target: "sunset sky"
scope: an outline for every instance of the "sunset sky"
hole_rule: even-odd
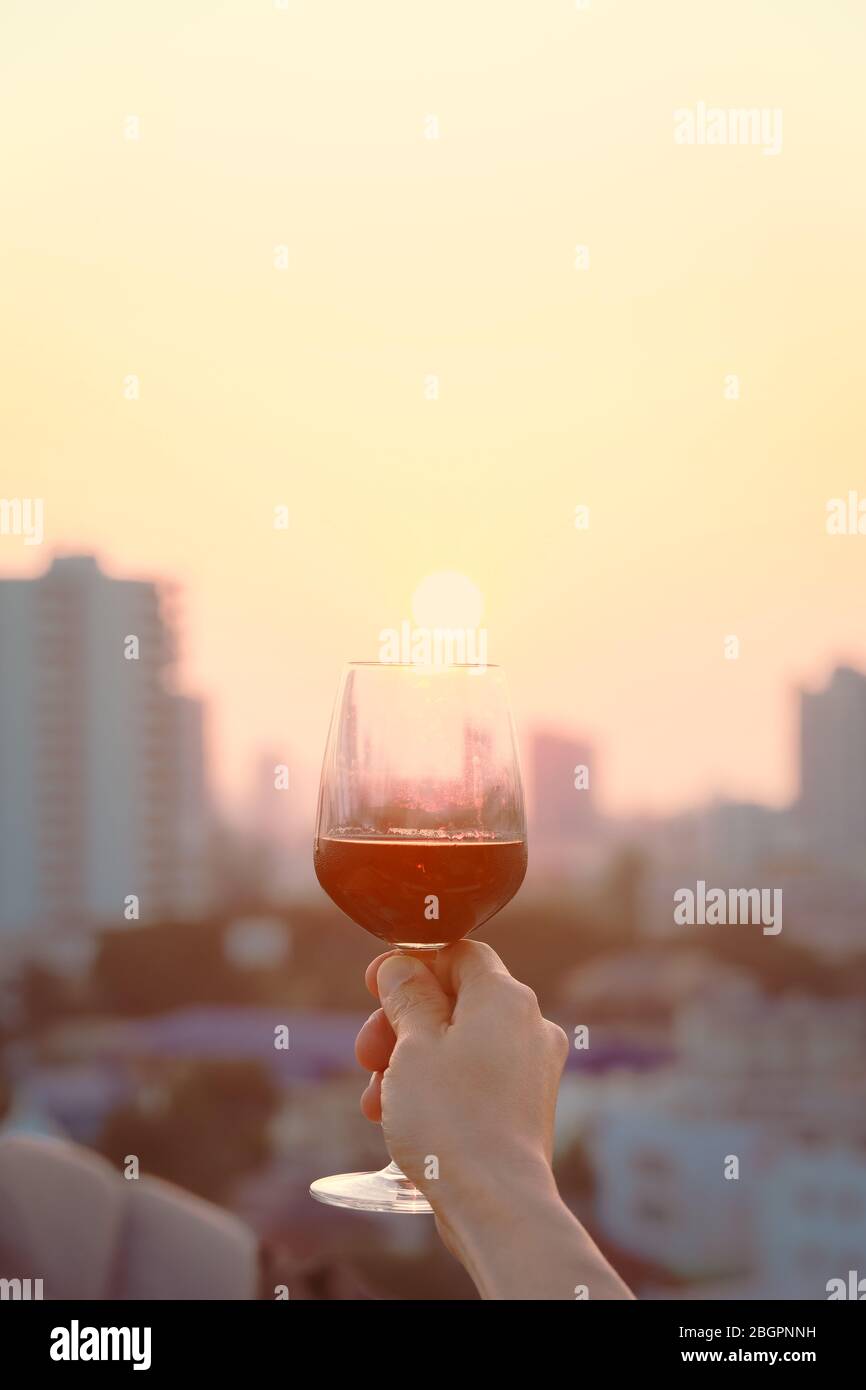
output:
[[[283,753],[310,798],[342,661],[377,657],[380,630],[412,616],[412,594],[428,573],[458,571],[481,589],[490,660],[506,666],[522,740],[540,722],[586,734],[599,744],[598,792],[608,810],[674,809],[715,793],[783,800],[794,791],[795,684],[823,680],[837,658],[866,665],[866,536],[827,536],[826,501],[866,487],[864,361],[866,206],[865,16],[860,0],[594,1],[585,13],[569,0],[458,3],[196,0],[6,0],[0,18],[2,373],[0,496],[44,498],[45,544],[0,535],[0,574],[38,573],[57,549],[95,551],[110,574],[178,579],[185,593],[183,685],[208,698],[219,787],[227,798],[243,792],[259,749]],[[783,110],[783,150],[676,145],[673,111],[698,104]],[[740,659],[725,660],[724,638],[739,637]],[[128,375],[140,378],[140,400],[123,396]],[[728,375],[740,377],[740,399],[725,399]],[[574,528],[576,506],[589,507],[589,529]],[[576,245],[588,247],[589,269],[575,269]],[[279,505],[289,508],[288,530],[273,528]]]

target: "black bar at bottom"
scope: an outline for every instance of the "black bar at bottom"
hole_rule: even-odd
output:
[[[102,1369],[156,1378],[183,1371],[241,1374],[255,1382],[281,1370],[286,1377],[298,1374],[298,1354],[318,1358],[312,1363],[332,1368],[336,1347],[347,1362],[393,1375],[406,1360],[392,1360],[393,1342],[414,1344],[424,1366],[433,1327],[438,1344],[436,1360],[451,1374],[468,1329],[484,1338],[474,1349],[485,1358],[522,1340],[521,1324],[532,1332],[534,1352],[542,1366],[550,1355],[564,1356],[576,1376],[586,1369],[664,1371],[675,1366],[805,1366],[825,1373],[858,1365],[856,1351],[866,1329],[862,1309],[835,1302],[642,1302],[509,1305],[466,1303],[462,1315],[453,1302],[425,1304],[436,1322],[399,1315],[395,1309],[364,1303],[290,1301],[254,1303],[170,1302],[0,1302],[0,1323],[4,1369],[94,1376]],[[452,1354],[448,1349],[452,1328],[460,1339]],[[391,1350],[385,1355],[380,1338],[386,1333]]]

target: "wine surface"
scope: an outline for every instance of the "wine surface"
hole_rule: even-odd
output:
[[[526,841],[377,838],[365,839],[335,836],[318,838],[314,858],[316,874],[323,889],[354,922],[391,945],[433,947],[453,943],[471,933],[503,907],[514,896],[523,881],[527,863]]]

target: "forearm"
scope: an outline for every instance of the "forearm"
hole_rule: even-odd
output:
[[[474,1198],[468,1195],[446,1203],[439,1222],[446,1227],[448,1244],[460,1259],[484,1300],[628,1300],[632,1294],[561,1200],[549,1171],[545,1177],[502,1186],[488,1185],[476,1191]]]

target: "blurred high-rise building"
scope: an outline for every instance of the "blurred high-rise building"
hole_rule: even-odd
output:
[[[138,900],[141,921],[198,916],[207,906],[206,856],[208,824],[201,703],[173,690],[174,626],[167,593],[152,583],[107,577],[92,556],[59,557],[39,578],[0,580],[0,930],[60,930],[73,925],[123,924],[135,909],[124,905],[133,894]]]
[[[592,830],[597,826],[594,750],[586,743],[569,736],[542,730],[533,735],[531,747],[531,775],[533,828],[536,836],[555,838]]]
[[[253,859],[259,878],[259,888],[270,900],[281,901],[294,891],[299,860],[305,864],[312,859],[309,836],[299,840],[296,812],[297,793],[294,787],[284,751],[273,749],[260,753],[255,764],[249,811],[249,824],[256,852]]]
[[[554,885],[585,883],[600,868],[600,857],[604,852],[600,833],[602,822],[596,808],[596,762],[594,750],[589,744],[568,734],[542,729],[534,732],[530,744],[529,791],[529,829],[531,848],[525,893],[549,893]]]
[[[807,848],[818,853],[825,862],[846,865],[856,870],[866,871],[866,675],[848,667],[839,667],[834,672],[826,688],[818,692],[800,691],[800,741],[801,775],[799,811]]]

